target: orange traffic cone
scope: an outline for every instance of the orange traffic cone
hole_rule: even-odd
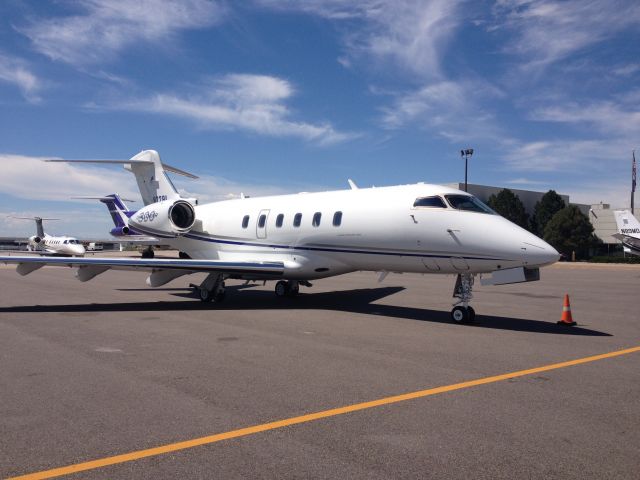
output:
[[[556,323],[560,325],[573,326],[577,324],[572,318],[571,308],[568,294],[565,294],[562,313],[561,320]]]

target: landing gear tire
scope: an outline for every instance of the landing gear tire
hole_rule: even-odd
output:
[[[207,289],[199,288],[198,291],[199,297],[202,302],[211,302],[213,299],[213,293]]]
[[[468,321],[469,314],[468,310],[461,306],[457,306],[451,310],[451,317],[454,322],[460,324],[469,322]]]
[[[296,281],[278,281],[275,286],[275,292],[276,296],[281,297],[293,297],[299,294],[299,283]]]
[[[451,317],[454,322],[459,324],[468,323],[473,323],[475,320],[475,312],[473,308],[469,307],[457,306],[451,310]]]
[[[142,258],[149,259],[154,258],[155,254],[154,255],[154,251],[152,248],[148,248],[144,250],[143,249],[141,256]]]
[[[226,297],[226,292],[223,290],[218,292],[214,294],[213,292],[202,288],[198,288],[198,294],[201,301],[206,303],[207,302],[219,303],[223,301]]]
[[[179,258],[182,259],[191,259],[191,258],[186,252],[180,251],[179,252]]]
[[[289,289],[288,286],[288,282],[284,281],[278,281],[275,286],[275,292],[276,296],[281,297],[283,297],[287,295]]]
[[[469,305],[467,312],[469,317],[467,321],[469,323],[474,323],[475,321],[475,315],[476,317],[475,310],[471,307]]]

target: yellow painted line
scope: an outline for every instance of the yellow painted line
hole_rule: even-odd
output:
[[[477,386],[587,363],[628,354],[635,352],[640,352],[640,346],[548,365],[444,386],[417,391],[327,410],[253,426],[189,440],[85,462],[19,476],[8,480],[22,480],[47,479],[141,459],[227,440],[285,427],[381,406]]]

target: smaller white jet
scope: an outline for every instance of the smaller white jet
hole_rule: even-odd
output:
[[[45,233],[43,227],[43,220],[59,220],[52,218],[30,217],[12,217],[14,218],[28,220],[35,220],[36,224],[37,234],[28,238],[27,249],[33,252],[50,255],[73,256],[83,256],[86,252],[85,247],[75,238],[67,236],[52,236]]]
[[[629,253],[635,255],[640,255],[640,223],[629,210],[616,210],[614,213],[618,230],[618,233],[611,235],[623,243],[623,248],[625,253]]]

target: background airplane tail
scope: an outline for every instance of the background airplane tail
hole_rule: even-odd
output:
[[[618,232],[626,235],[630,235],[640,237],[640,223],[633,215],[629,210],[618,210],[613,212],[614,213],[618,230]]]
[[[56,218],[29,217],[19,217],[15,216],[11,218],[13,218],[27,220],[34,220],[36,224],[36,234],[38,238],[42,239],[45,235],[43,227],[43,220],[60,220]]]
[[[111,194],[98,199],[100,202],[106,205],[116,228],[122,228],[128,225],[128,219],[135,211],[130,210],[118,194]]]

